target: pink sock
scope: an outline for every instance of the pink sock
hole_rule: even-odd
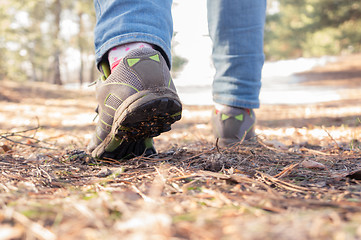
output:
[[[216,110],[216,114],[217,113],[221,111],[226,107],[228,106],[222,104],[214,103],[214,106]],[[250,116],[251,111],[250,109],[244,108],[243,108]]]
[[[126,56],[128,52],[134,49],[147,47],[148,48],[152,48],[152,45],[144,42],[132,42],[134,43],[129,43],[117,46],[118,47],[115,47],[109,51],[108,58],[109,64],[111,68],[111,70],[112,72],[114,68],[119,65],[120,61]]]

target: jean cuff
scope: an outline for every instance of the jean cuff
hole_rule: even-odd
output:
[[[117,46],[128,43],[135,42],[145,42],[156,46],[156,48],[155,49],[161,52],[163,56],[166,60],[169,68],[171,68],[171,48],[162,39],[157,36],[149,34],[134,32],[136,33],[130,33],[112,38],[106,42],[97,50],[95,54],[96,56],[96,63],[99,67],[99,63],[107,57],[107,54],[109,50]]]
[[[213,96],[213,101],[216,103],[225,105],[233,107],[244,108],[252,109],[256,109],[260,107],[260,103],[258,99],[258,101],[254,101],[240,100],[234,97],[216,96],[218,97]]]

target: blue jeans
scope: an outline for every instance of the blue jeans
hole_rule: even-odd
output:
[[[210,36],[213,42],[213,50],[212,57],[216,72],[213,84],[213,98],[216,103],[245,108],[259,108],[259,94],[261,86],[261,73],[264,61],[263,44],[263,37],[266,7],[266,0],[208,0],[208,22]],[[137,41],[141,41],[153,44],[160,50],[168,61],[169,67],[171,63],[171,41],[173,33],[173,25],[171,11],[172,0],[94,0],[97,19],[97,24],[95,28],[95,45],[97,64],[104,59],[110,49],[118,45]]]

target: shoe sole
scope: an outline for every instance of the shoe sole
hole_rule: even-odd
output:
[[[105,152],[110,153],[113,151],[123,143],[139,142],[147,138],[150,138],[158,136],[162,133],[171,130],[171,125],[175,122],[181,119],[182,106],[177,94],[168,88],[162,88],[164,89],[159,89],[143,91],[133,95],[124,101],[115,114],[111,132],[109,134],[105,139],[92,153],[93,156],[101,158]]]
[[[142,139],[150,137],[155,137],[159,135],[164,132],[171,130],[171,125],[175,122],[181,119],[181,104],[173,99],[164,97],[162,98],[153,100],[141,105],[135,109],[129,114],[127,116],[121,124],[116,135],[119,137],[123,137],[126,141]]]

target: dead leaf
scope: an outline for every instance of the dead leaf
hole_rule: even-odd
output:
[[[26,144],[30,145],[34,145],[35,143],[36,142],[29,139],[26,141]]]
[[[323,164],[312,160],[304,160],[301,164],[302,167],[310,169],[315,169],[324,170],[328,168]]]
[[[5,153],[10,151],[12,149],[7,145],[2,145],[1,147]]]

